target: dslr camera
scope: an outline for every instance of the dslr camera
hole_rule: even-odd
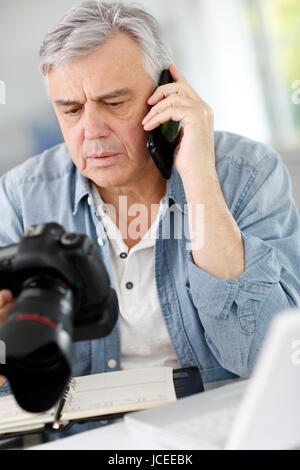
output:
[[[16,300],[5,322],[0,325],[0,340],[4,341],[6,348],[6,363],[0,366],[0,373],[8,378],[16,400],[21,407],[30,412],[43,412],[53,407],[62,394],[72,373],[72,357],[73,341],[85,341],[104,337],[110,334],[117,320],[118,304],[116,293],[110,286],[110,280],[102,260],[91,240],[85,235],[67,232],[56,222],[29,227],[25,232],[19,244],[0,248],[0,289],[10,289]]]

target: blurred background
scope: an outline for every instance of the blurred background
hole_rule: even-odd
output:
[[[228,131],[246,136],[273,146],[280,154],[290,171],[295,199],[300,210],[300,162],[300,0],[150,0],[138,0],[138,4],[143,6],[158,19],[173,50],[176,64],[199,94],[214,109],[215,129]],[[0,175],[31,156],[61,141],[62,137],[38,69],[39,48],[46,32],[67,10],[82,2],[77,0],[0,0]]]

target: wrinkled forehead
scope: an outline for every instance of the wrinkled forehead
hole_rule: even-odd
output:
[[[141,52],[139,46],[133,38],[123,33],[119,33],[111,38],[98,49],[90,54],[79,58],[65,65],[50,69],[48,76],[48,82],[51,99],[56,92],[65,93],[68,91],[83,90],[88,88],[91,92],[104,93],[108,92],[112,87],[117,89],[130,88],[136,88],[142,86],[151,79],[144,66]]]

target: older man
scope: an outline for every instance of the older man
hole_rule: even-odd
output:
[[[165,365],[176,367],[198,366],[205,383],[250,375],[271,320],[280,310],[300,304],[300,223],[292,196],[289,175],[279,156],[269,147],[240,136],[224,132],[214,132],[212,110],[197,94],[174,64],[154,19],[142,10],[117,3],[92,2],[73,8],[46,37],[41,50],[41,66],[65,142],[25,162],[2,177],[0,188],[0,246],[18,242],[26,226],[57,220],[66,230],[88,234],[97,245],[117,293],[120,307],[118,323],[108,338],[76,344],[75,375],[80,375],[129,368]],[[146,145],[147,133],[170,119],[181,123],[180,142],[175,152],[172,176],[167,182],[161,176],[148,153]],[[172,210],[177,221],[184,220],[188,229],[178,238],[171,229],[168,237],[162,235],[160,228]],[[156,88],[160,72],[167,67],[175,82]],[[4,320],[13,302],[9,292],[3,290],[1,315]],[[9,392],[5,382],[0,389],[0,395]],[[158,238],[149,237],[149,229],[153,229]],[[138,224],[134,224],[137,206],[139,210]],[[203,224],[199,225],[199,213]]]

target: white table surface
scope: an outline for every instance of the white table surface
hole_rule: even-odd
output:
[[[82,432],[70,437],[63,438],[47,443],[38,445],[30,448],[30,450],[152,450],[160,449],[155,442],[147,434],[147,437],[139,436],[130,432],[123,421],[119,422],[102,427],[89,431]]]

